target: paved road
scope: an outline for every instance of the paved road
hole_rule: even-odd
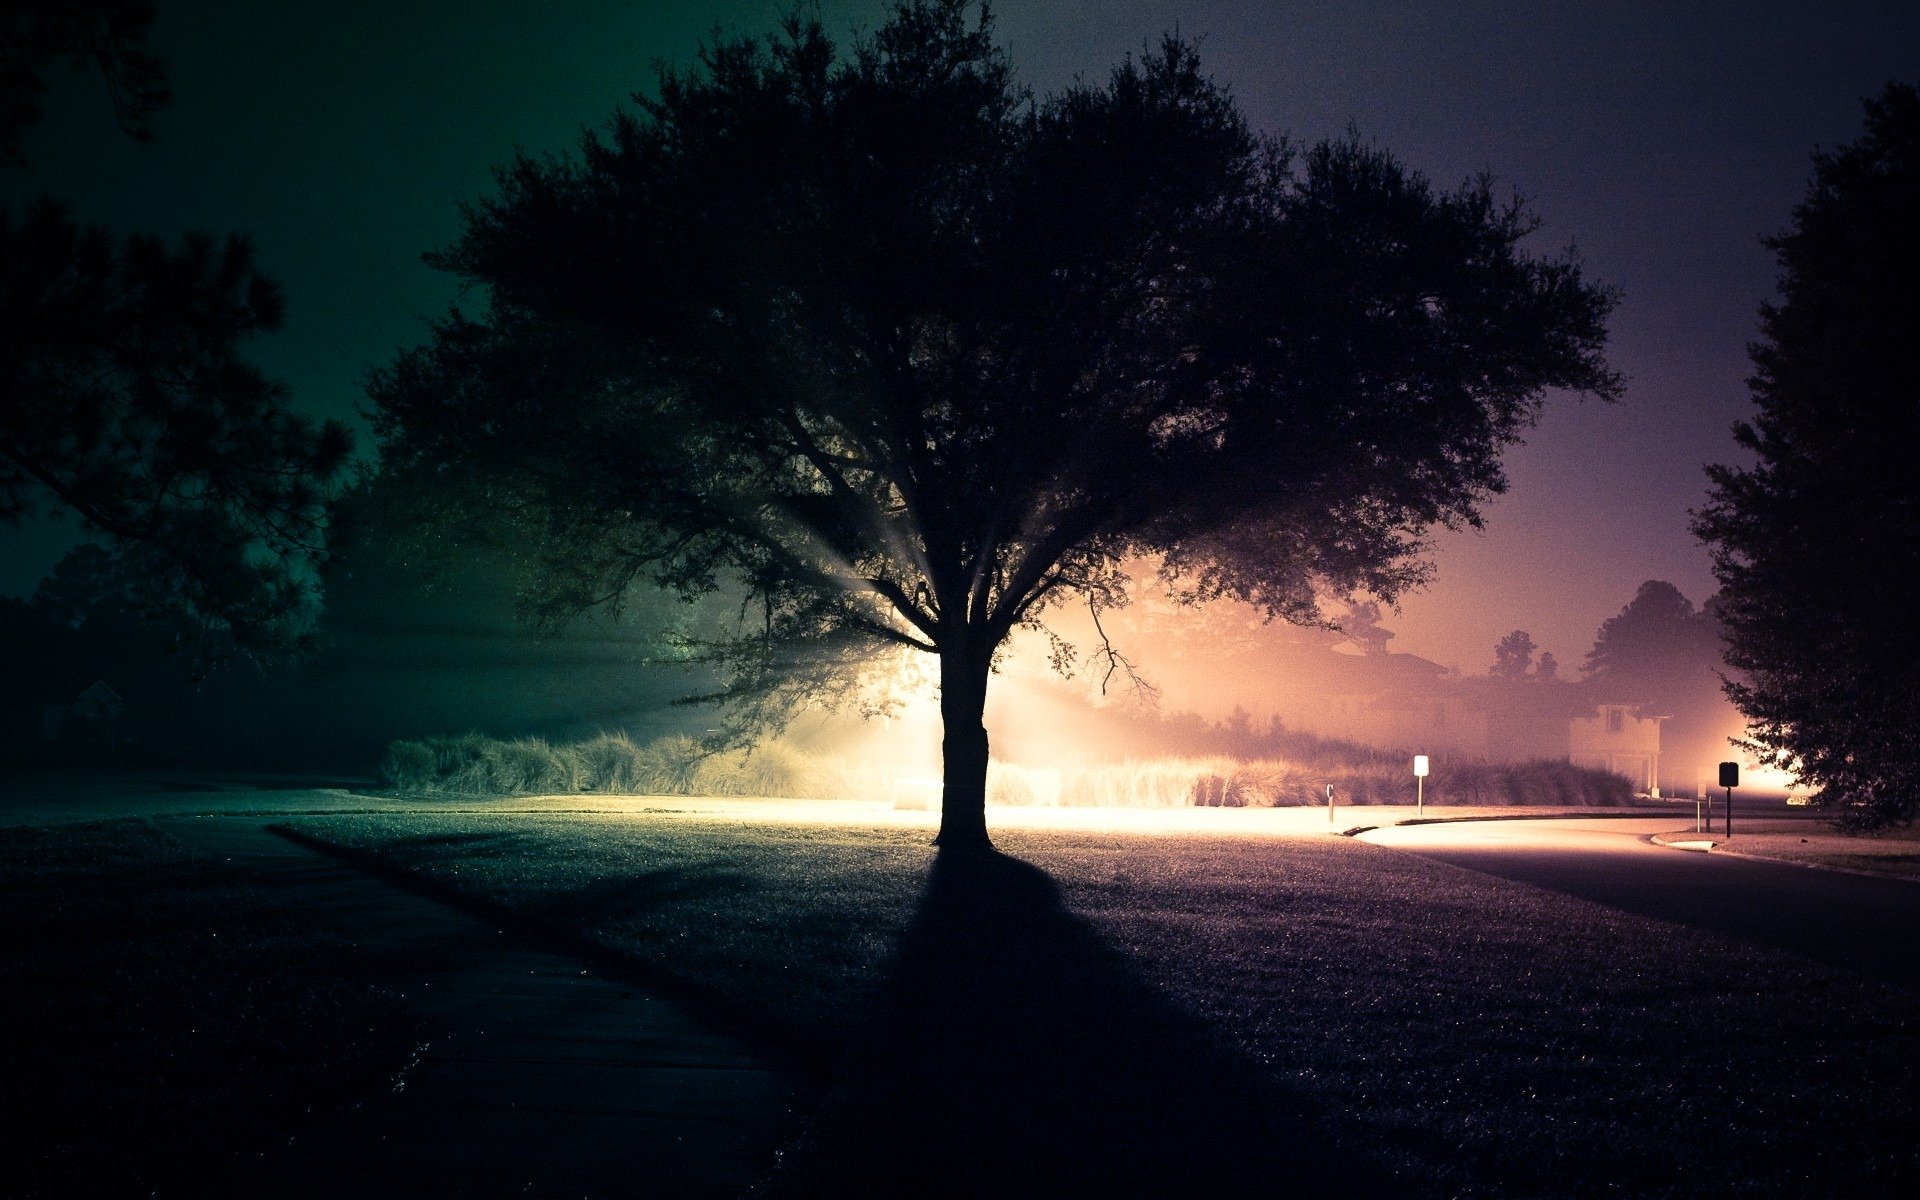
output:
[[[1470,822],[1381,828],[1359,835],[1365,840],[1418,853],[1481,872],[1567,893],[1620,909],[1723,934],[1749,943],[1776,948],[1920,993],[1920,884],[1656,846],[1646,840],[1651,833],[1690,828],[1690,821],[1667,819]]]

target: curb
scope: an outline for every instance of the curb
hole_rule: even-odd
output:
[[[1649,819],[1663,815],[1667,810],[1651,809],[1640,811],[1591,811],[1575,809],[1558,811],[1458,816],[1414,817],[1338,830],[1338,836],[1352,837],[1379,829],[1445,824],[1540,820],[1605,820],[1609,819],[1632,820]]]
[[[1724,842],[1714,842],[1704,849],[1651,840],[1651,844],[1685,852],[1708,853],[1717,856],[1742,859],[1748,861],[1790,866],[1825,872],[1913,884],[1920,883],[1920,877],[1887,873],[1842,866],[1777,857],[1728,848]]]

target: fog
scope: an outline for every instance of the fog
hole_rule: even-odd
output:
[[[1262,795],[1315,796],[1337,773],[1354,787],[1411,786],[1407,757],[1423,753],[1453,772],[1539,761],[1594,768],[1668,795],[1693,795],[1728,757],[1746,762],[1749,784],[1785,787],[1728,744],[1742,720],[1720,693],[1717,635],[1708,616],[1669,586],[1623,587],[1616,603],[1635,613],[1610,670],[1529,660],[1513,678],[1493,675],[1494,647],[1474,666],[1454,668],[1395,648],[1395,614],[1376,605],[1325,600],[1322,629],[1269,621],[1242,602],[1184,605],[1141,563],[1124,607],[1103,610],[1097,627],[1083,600],[1046,611],[1046,628],[1072,650],[1062,673],[1046,635],[1023,629],[1007,644],[991,684],[986,720],[1002,792],[1045,799],[1064,788],[1106,797],[1160,796],[1257,762]],[[6,608],[19,682],[6,700],[7,751],[25,761],[197,764],[366,776],[377,772],[389,742],[479,733],[495,738],[536,737],[561,746],[613,732],[643,746],[666,737],[706,738],[721,721],[714,709],[674,703],[718,681],[662,662],[662,633],[729,610],[724,603],[692,608],[642,593],[626,609],[539,633],[516,620],[517,568],[507,555],[468,554],[433,576],[383,550],[347,551],[333,567],[314,648],[305,657],[259,670],[243,665],[194,681],[168,651],[100,605],[55,604],[56,588]],[[939,791],[941,735],[935,660],[906,650],[876,661],[859,704],[837,712],[799,712],[778,744],[886,796],[918,803]],[[110,737],[74,705],[97,682],[125,701]],[[1204,760],[1215,765],[1154,783],[1141,763]]]

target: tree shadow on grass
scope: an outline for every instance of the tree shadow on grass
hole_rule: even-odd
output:
[[[516,832],[462,832],[454,833],[410,835],[392,838],[387,844],[390,850],[418,853],[431,852],[446,857],[464,856],[494,858],[502,857],[524,840],[524,835]]]
[[[562,929],[590,930],[649,909],[734,894],[752,885],[752,880],[726,870],[704,865],[685,867],[660,867],[633,875],[602,879],[561,891],[522,898],[518,911],[522,918]]]
[[[816,1078],[824,1074],[823,1056],[786,1024],[767,1015],[758,1004],[609,946],[591,933],[592,925],[644,908],[737,890],[749,881],[733,873],[708,867],[663,868],[508,903],[480,890],[443,879],[387,854],[335,843],[286,825],[269,825],[267,830],[293,843],[348,864],[371,877],[465,913],[532,946],[574,957],[606,978],[647,989],[688,1008],[717,1031],[737,1037],[759,1052]],[[450,849],[449,861],[468,856],[499,857],[524,835],[516,834],[433,835],[397,840],[390,845]]]
[[[1053,879],[1026,862],[992,853],[938,858],[915,919],[904,934],[894,973],[846,1088],[797,1147],[774,1190],[783,1194],[1003,1196],[1356,1196],[1389,1194],[1378,1168],[1332,1149],[1320,1130],[1330,1118],[1212,1039],[1198,1022],[1178,1011],[1082,920],[1064,909]]]

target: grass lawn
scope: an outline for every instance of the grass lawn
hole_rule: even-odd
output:
[[[1711,831],[1705,837],[1716,845],[1714,850],[1770,859],[1920,880],[1920,827],[1897,828],[1868,834],[1842,834],[1823,823],[1765,821],[1738,823],[1732,840]],[[1658,839],[1663,841],[1686,840],[1692,835],[1678,834]]]
[[[589,943],[640,980],[665,985],[750,1035],[815,1084],[816,1111],[771,1189],[777,1194],[915,1193],[1506,1196],[1906,1196],[1920,1193],[1920,1018],[1911,995],[1793,958],[1342,838],[1266,839],[1021,830],[997,835],[1006,858],[937,867],[922,830],[757,824],[672,814],[498,816],[425,814],[298,817],[299,831],[377,860],[553,939]]]
[[[322,1116],[374,1093],[403,1066],[414,1045],[412,1021],[397,997],[360,980],[349,946],[308,933],[298,914],[284,911],[226,867],[194,856],[144,820],[0,831],[0,950],[6,965],[8,1060],[0,1080],[7,1149],[0,1161],[0,1195],[217,1195],[236,1173]]]

